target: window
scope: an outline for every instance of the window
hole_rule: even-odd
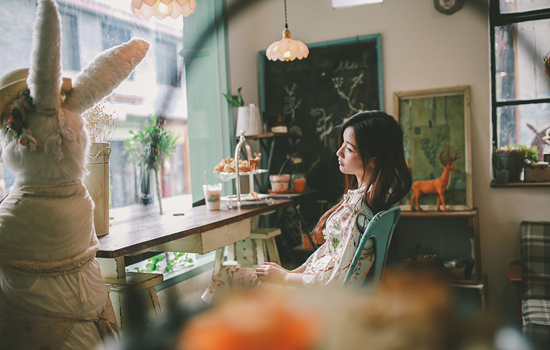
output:
[[[177,63],[178,61],[178,56],[176,44],[169,42],[157,39],[155,43],[156,68],[157,70],[157,83],[159,84],[168,85],[176,87],[180,86]]]
[[[117,21],[111,21],[110,17],[106,17],[102,26],[102,34],[103,32],[102,40],[103,48],[104,50],[121,44],[131,39],[130,29],[124,26],[124,24]],[[128,80],[134,80],[134,73],[132,72],[128,78]]]
[[[78,37],[77,16],[60,11],[62,31],[61,35],[62,37],[62,67],[67,70],[80,71],[80,63],[79,42]]]
[[[491,10],[490,14],[491,32],[492,113],[493,147],[502,147],[508,145],[518,145],[537,146],[540,160],[543,153],[550,150],[549,146],[543,141],[542,137],[550,127],[550,79],[545,75],[543,59],[550,50],[550,37],[548,33],[550,26],[550,6],[547,0],[491,0]]]
[[[106,19],[102,26],[103,37],[102,38],[103,45],[103,49],[107,49],[123,43],[131,39],[130,30],[127,28],[125,28],[125,25],[121,23],[107,19]]]
[[[146,207],[140,203],[141,168],[129,160],[124,151],[124,141],[131,137],[130,131],[138,132],[144,124],[148,124],[151,116],[156,113],[156,108],[166,101],[166,84],[170,85],[172,102],[164,116],[166,120],[165,129],[173,131],[178,137],[178,148],[171,160],[166,160],[159,171],[158,190],[161,194],[164,213],[191,207],[190,163],[187,127],[187,102],[185,90],[185,79],[176,83],[167,79],[168,83],[157,82],[157,75],[166,79],[173,72],[183,71],[183,60],[178,53],[183,47],[183,21],[178,22],[169,18],[159,22],[138,18],[130,12],[128,0],[57,0],[62,28],[62,75],[72,79],[102,51],[127,41],[134,37],[141,37],[151,44],[149,52],[127,80],[121,83],[103,102],[108,108],[107,112],[114,112],[118,117],[118,125],[110,142],[110,193],[112,224],[141,219],[145,215],[158,215],[158,196],[154,192],[155,203]],[[5,21],[0,24],[3,49],[0,53],[0,76],[18,68],[29,67],[37,1],[3,0],[1,10]],[[0,167],[0,194],[14,183],[14,174],[5,167]],[[155,48],[157,40],[161,41],[161,55],[157,54]],[[163,65],[156,61],[162,57]]]

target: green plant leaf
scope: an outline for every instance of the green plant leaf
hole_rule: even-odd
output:
[[[237,100],[238,104],[239,102],[239,106],[244,106],[244,101],[241,94],[242,87],[239,87],[238,89]]]
[[[239,107],[244,106],[244,102],[241,93],[242,87],[239,87],[238,90],[238,94],[236,95],[231,95],[224,93],[223,94],[229,104],[234,107]]]
[[[130,131],[132,137],[128,139],[124,142],[125,146],[124,154],[128,154],[129,160],[135,162],[139,165],[144,165],[148,169],[153,169],[158,170],[164,159],[172,157],[177,149],[177,143],[178,137],[170,131],[166,131],[162,126],[157,116],[153,115],[150,119],[149,125],[144,125],[140,131]]]

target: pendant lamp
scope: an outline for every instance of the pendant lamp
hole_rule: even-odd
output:
[[[141,16],[146,19],[149,19],[153,16],[160,20],[161,20],[169,16],[175,19],[181,15],[187,17],[192,13],[194,13],[196,5],[196,0],[131,0],[131,10],[137,17]]]
[[[274,42],[267,48],[266,53],[267,58],[274,61],[280,60],[281,61],[292,61],[296,59],[302,59],[307,57],[309,53],[308,47],[302,42],[298,40],[291,39],[290,32],[288,28],[287,15],[286,0],[284,0],[285,20],[285,28],[282,33],[282,40]]]

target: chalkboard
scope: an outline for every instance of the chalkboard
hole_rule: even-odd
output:
[[[337,132],[333,129],[346,118],[361,110],[383,110],[381,39],[380,34],[376,34],[313,44],[308,44],[310,52],[308,58],[287,62],[271,61],[266,58],[265,51],[259,52],[258,57],[260,104],[264,121],[268,126],[273,126],[278,117],[282,117],[290,132],[300,136],[276,141],[278,142],[273,161],[272,173],[278,172],[287,155],[295,154],[303,160],[302,171],[306,172],[308,186],[323,190],[330,202],[335,200],[342,194],[343,176],[339,173],[336,154],[337,148]],[[289,166],[285,166],[284,173],[295,171]]]

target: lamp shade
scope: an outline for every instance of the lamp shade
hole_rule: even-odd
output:
[[[283,33],[283,38],[279,41],[274,42],[267,48],[266,53],[267,58],[274,61],[278,60],[285,61],[292,61],[296,59],[302,59],[307,57],[309,53],[309,49],[302,41],[296,40],[291,39],[289,30],[286,27]]]
[[[160,20],[161,20],[169,16],[175,19],[181,15],[186,17],[195,12],[196,4],[196,0],[131,0],[131,9],[135,16],[141,16],[146,19],[149,19],[153,16]]]

